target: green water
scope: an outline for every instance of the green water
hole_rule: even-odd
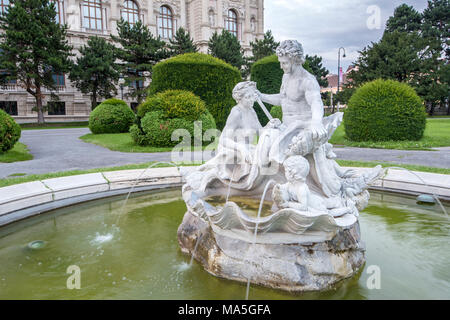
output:
[[[181,253],[178,246],[176,233],[186,209],[179,190],[163,192],[142,194],[130,199],[118,226],[114,226],[120,213],[124,197],[105,199],[53,211],[42,216],[22,221],[0,229],[0,299],[245,299],[245,285],[211,276],[196,261],[191,268],[186,268],[190,257]],[[369,207],[360,215],[361,231],[367,247],[367,261],[363,270],[353,278],[340,283],[333,289],[325,292],[292,295],[284,292],[253,286],[250,291],[250,299],[450,299],[450,282],[449,219],[439,212],[439,207],[424,207],[416,205],[415,200],[371,192],[372,197]],[[81,289],[68,290],[66,284],[69,275],[65,272],[70,265],[77,265],[81,271]],[[381,289],[368,289],[366,284],[370,275],[366,272],[371,265],[379,266],[381,273]],[[39,249],[31,249],[26,246],[34,240],[45,240],[45,245]]]

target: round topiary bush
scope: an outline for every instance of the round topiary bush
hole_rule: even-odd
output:
[[[142,104],[138,108],[138,113],[139,124],[133,125],[130,129],[130,133],[133,139],[137,144],[144,145],[150,145],[156,147],[172,147],[177,145],[180,141],[172,141],[172,133],[178,129],[186,129],[189,133],[192,144],[194,137],[194,122],[201,121],[202,135],[209,129],[215,129],[216,125],[213,117],[202,100],[191,92],[180,90],[168,90],[150,97]]]
[[[134,123],[135,115],[131,109],[124,101],[117,99],[109,99],[104,101],[91,112],[89,120],[89,127],[92,133],[96,134],[107,133],[119,133],[128,132],[130,127]]]
[[[383,80],[379,79],[365,84],[355,92],[349,101],[348,106],[344,114],[344,125],[347,138],[354,141],[374,141],[407,140],[420,140],[423,136],[426,123],[426,115],[425,108],[421,99],[409,85],[391,80]]]
[[[251,80],[256,82],[258,90],[263,93],[268,94],[276,94],[280,92],[282,81],[283,75],[283,71],[280,66],[277,55],[275,53],[274,55],[268,56],[257,61],[252,65],[251,70]],[[260,121],[263,125],[269,121],[259,106],[255,106],[256,112]],[[267,109],[271,112],[272,105],[266,104]]]
[[[206,104],[207,108],[214,118],[218,128],[222,129],[225,124],[231,108],[236,104],[232,97],[232,91],[235,85],[242,80],[239,70],[232,66],[221,60],[206,54],[196,53],[188,53],[168,59],[157,64],[153,67],[152,82],[150,86],[149,93],[151,95],[171,89],[187,90],[193,93],[202,99]]]
[[[2,153],[12,149],[15,144],[20,138],[21,134],[21,130],[20,126],[16,123],[14,119],[4,111],[0,109],[0,153]]]
[[[271,111],[270,109],[270,113],[274,118],[278,118],[281,122],[283,118],[283,116],[282,110],[281,106],[272,106]]]

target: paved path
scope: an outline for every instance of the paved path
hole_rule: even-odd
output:
[[[90,131],[86,128],[70,129],[24,130],[20,141],[27,145],[34,158],[33,160],[13,163],[0,163],[0,179],[15,173],[36,174],[73,170],[81,170],[117,166],[155,161],[170,161],[172,153],[127,153],[112,151],[99,146],[83,142],[79,137]],[[413,164],[445,168],[450,168],[450,147],[444,148],[439,148],[439,151],[414,151],[379,149],[355,148],[334,148],[339,159],[366,161],[383,161],[404,164]],[[200,151],[192,154],[197,160],[201,156]],[[204,159],[209,159],[209,154]]]

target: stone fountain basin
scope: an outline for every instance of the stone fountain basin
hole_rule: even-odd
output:
[[[334,237],[339,230],[350,228],[357,222],[357,218],[352,214],[348,213],[338,217],[333,217],[327,212],[316,211],[314,212],[300,211],[292,209],[284,209],[273,212],[267,208],[268,204],[265,205],[266,209],[264,213],[261,217],[257,217],[257,209],[243,211],[242,207],[244,202],[257,201],[253,198],[243,198],[237,199],[238,203],[232,201],[224,202],[211,201],[201,199],[195,195],[191,195],[190,199],[187,203],[188,210],[192,215],[197,216],[205,221],[210,223],[213,231],[219,234],[244,241],[251,242],[274,244],[281,244],[309,242],[320,242],[330,240]],[[258,236],[254,238],[255,228]]]

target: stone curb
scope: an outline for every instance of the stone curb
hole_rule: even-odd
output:
[[[177,168],[171,167],[167,168],[159,168],[117,171],[100,173],[94,173],[35,181],[0,188],[0,226],[51,210],[81,202],[127,193],[131,190],[135,192],[181,186],[183,181]],[[390,169],[385,177],[373,185],[373,189],[383,190],[406,194],[433,194],[445,200],[450,200],[450,175],[419,172],[412,172],[395,169]],[[350,168],[359,171],[364,171],[370,168]]]

